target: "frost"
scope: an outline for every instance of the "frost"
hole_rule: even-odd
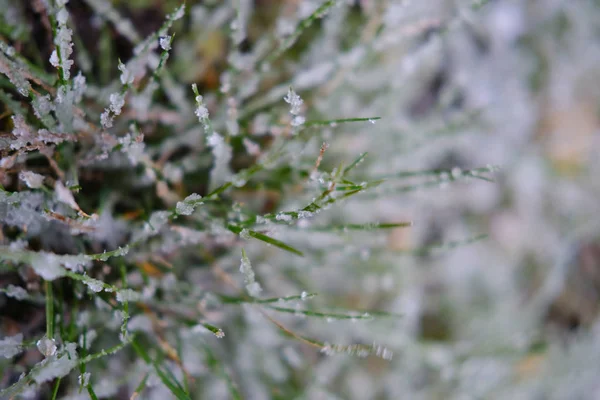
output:
[[[144,315],[136,315],[129,320],[127,326],[128,329],[133,332],[136,331],[140,331],[149,333],[153,332],[152,322],[150,318]]]
[[[91,346],[93,342],[97,337],[98,335],[97,331],[93,329],[90,329],[84,332],[86,333],[79,336],[79,346],[80,348],[88,350]]]
[[[203,102],[203,96],[199,95],[194,98],[196,99],[195,100],[197,105],[196,111],[195,109],[195,114],[198,118],[201,123],[206,127],[208,124],[209,113],[207,108],[206,107]]]
[[[204,203],[201,202],[202,197],[199,195],[194,193],[186,197],[183,201],[177,202],[176,207],[176,213],[180,215],[191,215],[196,207]]]
[[[91,374],[90,372],[86,372],[78,376],[78,384],[81,386],[86,387],[89,383],[90,378]]]
[[[125,96],[122,94],[118,93],[115,93],[111,94],[109,99],[110,103],[110,109],[114,114],[115,115],[120,115],[121,111],[122,108],[125,102]]]
[[[43,337],[42,339],[38,340],[36,344],[38,349],[40,352],[42,354],[47,358],[52,356],[56,354],[57,349],[56,342],[54,339],[46,338],[48,337]]]
[[[118,67],[119,71],[121,71],[120,80],[121,82],[124,86],[129,85],[134,81],[134,77],[133,75],[128,69],[125,64],[124,64],[120,61],[119,60]]]
[[[59,259],[56,255],[49,253],[42,253],[35,256],[31,261],[31,266],[39,276],[46,280],[53,280],[64,275],[65,273],[64,269],[60,265]]]
[[[233,40],[236,45],[238,45],[243,42],[247,35],[247,20],[248,20],[252,5],[252,1],[248,0],[238,0],[236,9],[237,15],[236,19],[231,23],[232,35]]]
[[[169,36],[165,36],[167,37],[161,37],[159,40],[159,42],[160,46],[163,50],[168,51],[171,49],[171,37]]]
[[[301,116],[295,116],[292,120],[291,124],[292,126],[297,127],[305,123],[305,117]]]
[[[43,184],[44,176],[33,172],[27,171],[22,171],[19,173],[19,177],[29,188],[36,189],[40,188]]]
[[[131,289],[122,289],[124,290],[119,290],[116,295],[116,297],[117,301],[122,303],[124,302],[137,301],[141,299],[142,297],[141,293],[135,291]]]
[[[299,95],[297,95],[295,91],[290,87],[284,99],[286,103],[290,104],[290,113],[294,115],[298,115],[300,113],[303,102]]]
[[[66,343],[62,356],[58,357],[54,355],[46,359],[39,364],[40,368],[33,374],[33,378],[37,384],[41,383],[65,376],[78,365],[78,360],[76,350],[76,343]]]
[[[290,104],[290,112],[293,116],[291,124],[294,128],[302,125],[305,121],[305,116],[300,115],[303,102],[299,95],[297,95],[295,91],[290,87],[284,99],[286,103]]]
[[[120,151],[126,154],[131,164],[134,165],[141,163],[145,164],[148,167],[150,163],[148,157],[144,154],[145,145],[142,140],[143,140],[143,135],[140,135],[134,138],[133,138],[131,133],[129,133],[123,137],[118,139],[118,143],[122,146]],[[148,173],[148,169],[153,172],[150,167],[146,169]]]
[[[312,217],[314,214],[313,212],[301,210],[302,211],[298,211],[298,219],[303,219]]]
[[[81,70],[76,76],[73,81],[73,91],[75,100],[78,104],[81,100],[82,96],[86,89],[87,88],[86,83],[86,78],[82,75]]]
[[[288,214],[284,213],[280,213],[276,215],[276,220],[281,221],[283,221],[288,222],[292,220],[292,216]]]
[[[0,340],[0,356],[7,358],[11,358],[18,354],[22,351],[23,334],[20,333],[16,335],[11,337],[6,337]]]
[[[230,177],[231,173],[229,163],[232,157],[232,149],[230,145],[226,143],[223,137],[218,132],[213,132],[207,139],[208,146],[211,147],[214,160],[214,164],[211,173],[211,187],[217,186],[225,182]]]
[[[252,268],[252,266],[244,250],[242,250],[242,255],[240,267],[240,272],[243,274],[247,292],[252,297],[258,297],[262,291],[260,284],[255,280],[255,274]]]
[[[56,3],[57,7],[56,18],[57,26],[54,41],[56,48],[52,53],[50,59],[50,63],[56,68],[62,69],[62,78],[64,81],[68,81],[70,77],[70,69],[74,62],[69,59],[73,52],[72,31],[67,26],[68,17],[69,15],[66,6],[67,1],[62,1]]]
[[[9,285],[8,285],[5,292],[4,292],[6,296],[14,298],[18,300],[23,300],[28,298],[29,296],[26,290],[19,286],[16,286],[11,284]]]
[[[55,193],[57,200],[69,206],[75,210],[80,210],[79,206],[76,203],[72,194],[70,190],[64,186],[62,182],[57,181],[55,185]]]
[[[20,94],[24,96],[28,96],[32,88],[29,82],[25,77],[19,65],[6,57],[0,52],[0,73],[6,75],[10,81],[17,89]],[[6,52],[10,54],[10,51]]]
[[[56,50],[53,50],[53,51],[49,60],[50,64],[56,68],[58,68],[60,64],[59,61],[58,54]]]
[[[454,179],[456,179],[462,176],[463,174],[462,170],[460,168],[456,167],[455,167],[451,170],[451,174]]]
[[[176,213],[180,215],[190,215],[194,212],[194,207],[191,205],[181,201],[177,203],[176,208]]]
[[[249,139],[248,138],[244,138],[243,140],[243,144],[248,154],[255,156],[259,156],[261,152],[260,146]]]
[[[307,292],[306,291],[302,291],[301,294],[301,300],[306,300],[309,296]]]
[[[105,129],[113,126],[113,118],[109,110],[105,110],[101,115],[101,124]]]
[[[101,281],[93,278],[87,277],[85,278],[83,282],[85,283],[92,292],[97,293],[102,291],[104,287],[104,283]]]
[[[239,234],[241,238],[246,240],[251,239],[251,236],[248,229],[244,228]]]
[[[168,16],[168,19],[171,21],[175,21],[180,19],[184,16],[185,12],[185,5],[181,5],[175,12]]]

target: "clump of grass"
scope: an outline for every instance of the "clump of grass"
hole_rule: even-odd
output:
[[[1,290],[17,307],[43,314],[25,330],[26,319],[15,322],[24,331],[2,338],[1,353],[6,359],[0,397],[9,398],[28,392],[56,398],[87,393],[91,399],[115,396],[120,387],[132,398],[148,393],[166,393],[178,399],[201,398],[222,385],[233,399],[256,390],[253,376],[264,385],[282,360],[267,358],[283,351],[290,371],[300,350],[309,359],[324,355],[342,354],[391,360],[394,348],[334,333],[320,334],[318,323],[357,323],[367,329],[401,319],[401,315],[374,307],[328,306],[329,292],[314,293],[302,271],[336,259],[340,266],[356,258],[338,252],[358,244],[377,250],[369,241],[383,236],[386,230],[411,229],[412,222],[393,219],[365,221],[348,216],[341,219],[334,214],[355,198],[368,199],[471,179],[490,181],[493,168],[396,172],[378,176],[362,171],[363,163],[378,155],[356,154],[348,160],[328,154],[328,147],[337,145],[329,130],[374,124],[379,115],[321,115],[311,110],[311,90],[322,84],[319,74],[302,78],[288,76],[286,61],[299,55],[293,49],[309,33],[318,33],[323,18],[337,6],[335,1],[320,2],[294,19],[280,18],[285,34],[248,38],[250,1],[192,7],[193,15],[184,4],[166,13],[165,22],[145,38],[128,19],[107,1],[86,0],[85,11],[93,14],[99,29],[86,27],[66,0],[44,3],[35,22],[53,41],[40,49],[32,32],[9,30],[0,40],[0,95],[3,100],[1,155],[0,217],[2,221],[1,273],[14,283]],[[179,82],[170,65],[190,49],[184,40],[178,48],[179,31],[194,18],[217,23],[211,29],[227,43],[228,53],[214,62],[220,65],[219,89],[211,82]],[[272,365],[247,374],[248,359],[266,357]],[[102,47],[115,37],[132,51]],[[301,385],[291,378],[286,393],[302,393]],[[89,32],[100,35],[99,42],[86,49]],[[239,44],[252,40],[251,50],[242,53]],[[17,363],[21,353],[36,354]],[[398,184],[411,178],[423,181]],[[421,253],[431,248],[412,250]]]

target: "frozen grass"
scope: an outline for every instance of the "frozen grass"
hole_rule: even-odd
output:
[[[556,22],[550,10],[536,29],[526,27],[526,6],[508,1],[359,2],[311,0],[264,5],[250,1],[165,2],[164,9],[102,0],[39,2],[34,13],[27,4],[7,4],[0,31],[0,153],[0,256],[2,324],[0,397],[192,399],[201,398],[513,398],[563,392],[568,380],[557,365],[558,340],[545,332],[545,317],[567,279],[564,269],[572,247],[561,250],[553,273],[540,273],[560,248],[561,223],[533,226],[544,209],[543,189],[540,157],[528,163],[513,154],[530,151],[523,135],[532,131],[536,83],[550,78],[531,73],[532,58],[548,76],[555,43],[544,31],[564,27],[564,41],[590,37],[593,29]],[[575,207],[568,223],[579,227],[573,241],[590,240],[599,232],[589,220],[589,207]],[[548,7],[571,23],[598,8],[590,4],[560,5],[548,0]],[[592,328],[572,356],[575,362],[598,343]],[[599,187],[587,193],[564,182],[574,205],[584,204]],[[525,284],[510,265],[532,264],[531,281]],[[517,217],[495,212],[515,202]],[[513,230],[521,225],[535,241]],[[594,385],[581,377],[581,388]],[[592,356],[585,362],[597,370]]]

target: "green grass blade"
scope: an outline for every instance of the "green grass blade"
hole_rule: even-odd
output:
[[[334,126],[338,124],[354,122],[369,122],[374,123],[374,121],[380,120],[382,117],[369,117],[367,118],[344,118],[340,119],[322,120],[318,120],[308,121],[303,124],[304,127],[323,126]]]
[[[249,237],[251,237],[284,250],[300,256],[305,256],[302,252],[287,244],[283,242],[278,240],[256,231],[245,229],[243,229],[238,226],[232,225],[228,225],[228,229],[232,232],[240,235],[241,236],[246,235]]]
[[[378,317],[400,317],[399,315],[391,313],[380,311],[358,312],[351,314],[345,314],[330,312],[323,312],[308,310],[298,310],[293,308],[289,308],[276,306],[268,306],[268,308],[279,312],[310,317],[322,318],[338,320],[370,320],[377,316]]]
[[[132,346],[138,355],[143,358],[146,363],[153,366],[156,372],[160,379],[163,383],[175,397],[179,400],[191,400],[191,398],[184,390],[182,386],[174,377],[170,376],[168,369],[163,370],[163,368],[155,361],[151,359],[151,358],[142,346],[137,343],[137,340],[133,339],[132,342]]]

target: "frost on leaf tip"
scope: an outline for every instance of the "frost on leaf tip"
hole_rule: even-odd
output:
[[[122,84],[124,85],[128,85],[132,83],[134,79],[134,77],[132,73],[127,69],[126,65],[119,61],[118,67],[119,71],[121,71],[120,79]]]
[[[262,291],[262,287],[260,285],[255,279],[255,274],[252,268],[251,262],[247,256],[245,250],[242,250],[242,255],[240,267],[240,272],[243,274],[247,292],[252,297],[258,297]]]
[[[55,185],[55,193],[57,200],[69,206],[75,210],[80,210],[80,208],[75,201],[73,196],[70,190],[64,186],[63,182],[57,181]]]
[[[168,51],[171,49],[171,38],[170,36],[160,37],[159,42],[160,46],[163,50]]]
[[[303,104],[303,101],[297,93],[290,87],[284,99],[286,103],[290,104],[290,113],[294,115],[298,115],[300,113],[302,104]]]
[[[196,207],[202,204],[201,199],[203,198],[199,195],[195,193],[188,196],[182,201],[177,202],[176,208],[175,212],[179,215],[191,215]]]

